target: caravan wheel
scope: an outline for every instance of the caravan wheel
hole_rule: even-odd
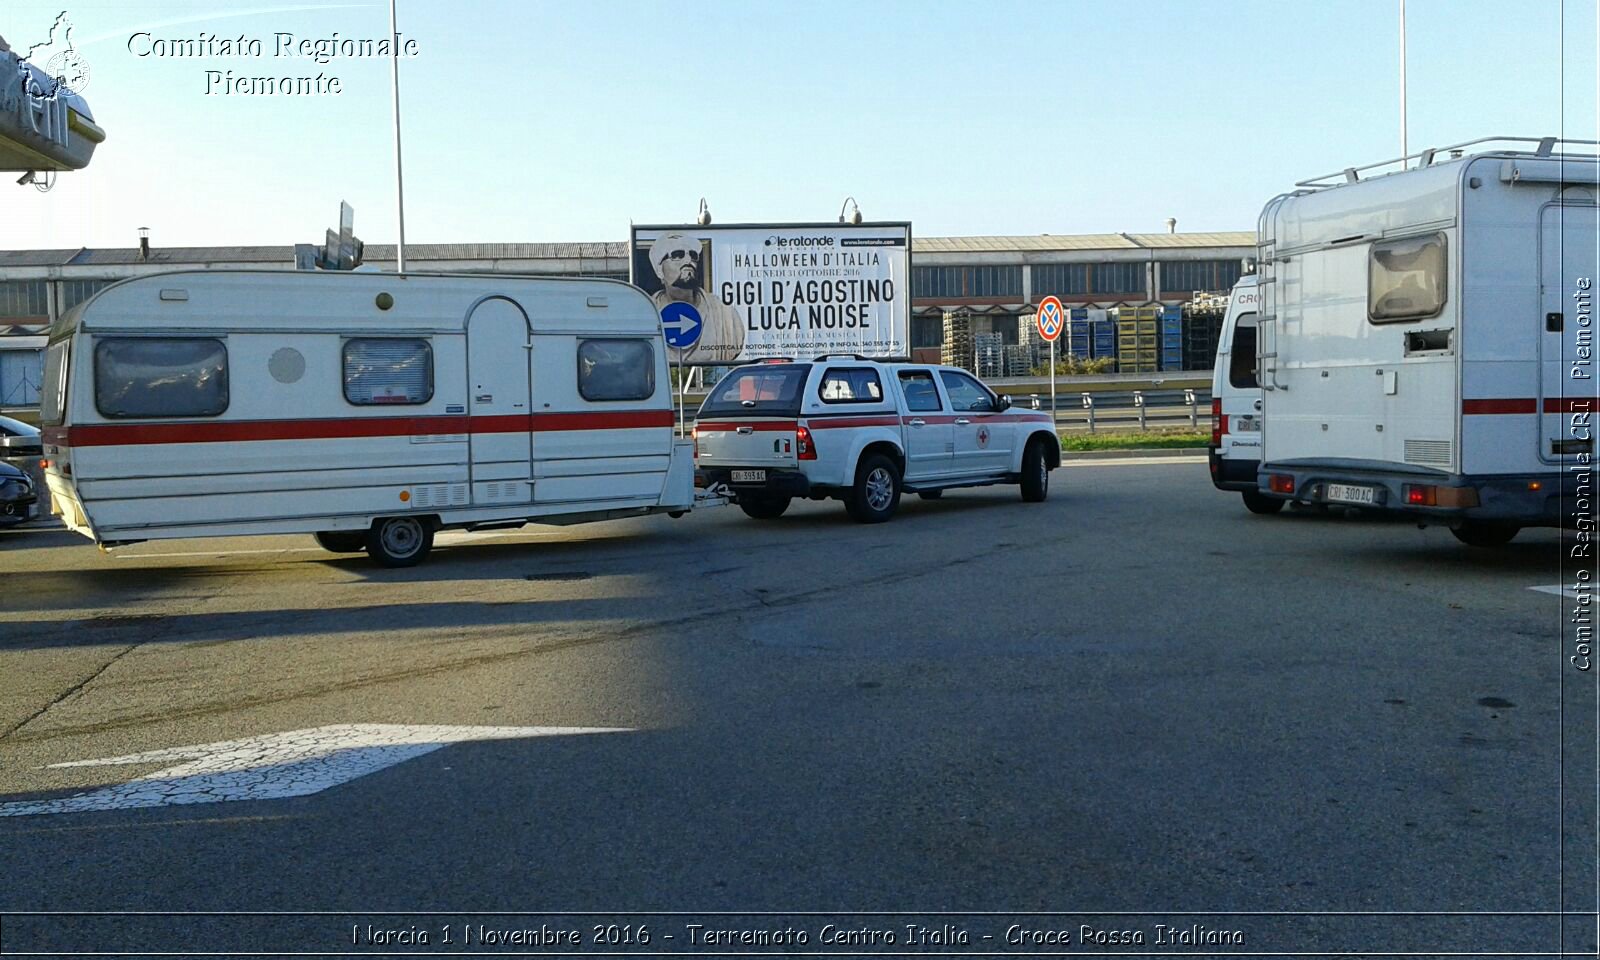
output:
[[[385,566],[394,568],[414,566],[422,561],[430,551],[433,543],[433,529],[426,518],[407,516],[379,519],[374,522],[366,537],[366,550],[373,560]]]
[[[1452,528],[1453,535],[1462,543],[1470,546],[1484,548],[1493,548],[1506,545],[1517,535],[1521,528],[1514,524],[1485,521],[1468,520],[1463,522],[1460,526]]]

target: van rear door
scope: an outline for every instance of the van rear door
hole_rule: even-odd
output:
[[[767,363],[736,368],[714,387],[698,411],[695,429],[699,465],[718,467],[794,467],[798,464],[796,434],[806,382],[812,369],[809,364]]]

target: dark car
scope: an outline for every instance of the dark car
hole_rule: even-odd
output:
[[[8,417],[0,416],[0,459],[13,460],[41,456],[42,452],[41,433],[39,429],[21,421]]]
[[[31,478],[19,468],[0,462],[0,526],[20,523],[29,519],[37,499]]]

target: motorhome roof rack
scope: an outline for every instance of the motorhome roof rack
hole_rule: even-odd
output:
[[[1600,141],[1568,139],[1552,137],[1536,138],[1522,137],[1490,136],[1438,148],[1428,148],[1419,152],[1358,167],[1352,167],[1296,183],[1297,187],[1322,189],[1360,181],[1362,173],[1400,163],[1403,170],[1412,168],[1408,161],[1417,160],[1416,167],[1431,166],[1437,154],[1448,154],[1453,159],[1465,152],[1467,148],[1492,143],[1515,144],[1537,144],[1531,153],[1538,157],[1556,156],[1555,149],[1557,144],[1592,146],[1600,145]]]

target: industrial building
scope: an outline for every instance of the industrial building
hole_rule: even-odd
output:
[[[968,313],[973,332],[999,334],[1004,343],[1017,343],[1018,319],[1027,316],[1041,298],[1053,294],[1067,306],[1104,308],[1183,303],[1199,292],[1229,290],[1256,249],[1254,232],[960,237],[913,237],[911,342],[918,359],[938,361],[946,313]],[[36,406],[43,333],[50,322],[104,286],[127,277],[186,269],[296,269],[294,246],[162,248],[143,238],[135,248],[0,251],[0,408]],[[587,243],[407,244],[408,269],[424,272],[497,272],[523,275],[628,277],[628,251],[626,242]],[[396,250],[390,245],[367,245],[365,264],[393,271]]]

